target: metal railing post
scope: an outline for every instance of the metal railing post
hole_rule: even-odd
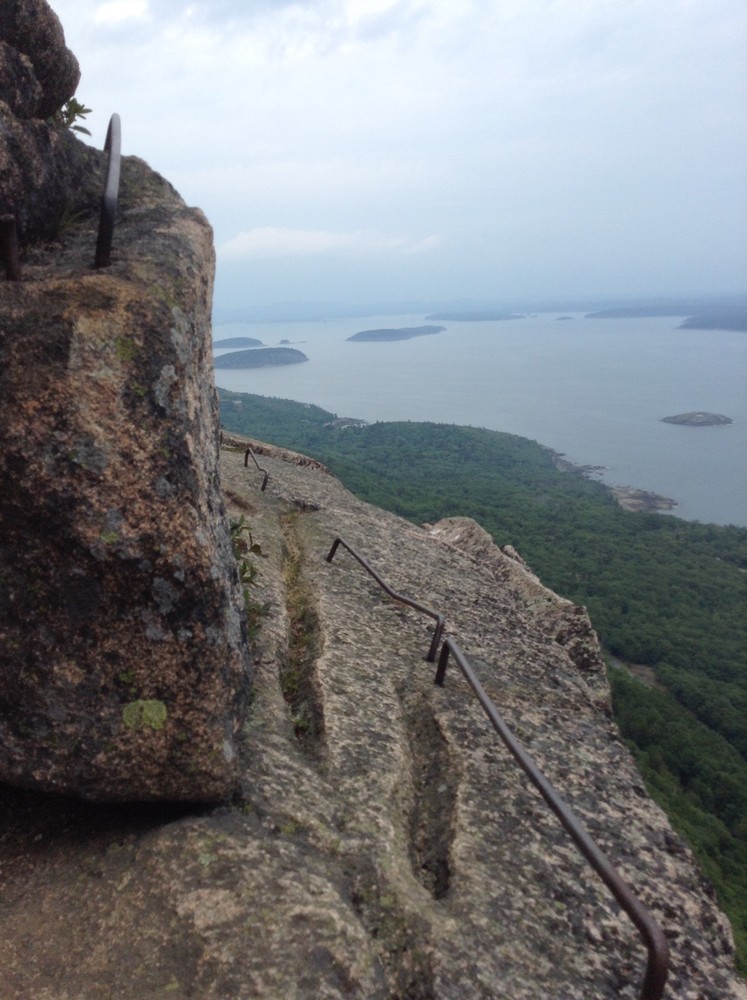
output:
[[[104,186],[101,203],[98,234],[94,266],[97,269],[109,266],[111,262],[111,253],[119,190],[121,163],[121,127],[120,116],[116,113],[111,116],[109,124],[104,148],[108,155]]]
[[[259,465],[251,447],[246,449],[244,457],[244,466],[248,468],[248,460],[250,455],[257,469],[264,474],[263,482],[261,487],[261,491],[265,491],[269,477],[269,472],[261,467]]]
[[[595,870],[637,929],[647,948],[648,958],[640,1000],[660,1000],[666,983],[669,967],[669,949],[663,930],[608,859],[597,846],[579,820],[518,741],[496,709],[460,648],[452,639],[447,637],[444,641],[434,682],[443,687],[449,653],[453,654],[463,674],[504,744],[555,814],[591,867]]]
[[[445,617],[441,614],[428,607],[417,602],[412,599],[393,590],[380,576],[367,560],[358,553],[341,538],[337,536],[325,560],[331,563],[339,546],[342,545],[376,581],[390,597],[434,619],[436,624],[428,653],[425,658],[429,662],[434,662],[438,648],[445,626]]]

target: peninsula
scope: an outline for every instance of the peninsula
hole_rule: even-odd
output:
[[[420,336],[431,335],[443,332],[446,328],[442,326],[430,325],[426,325],[417,327],[372,329],[361,331],[347,338],[348,341],[362,341],[377,342],[405,340]]]
[[[685,413],[661,418],[661,422],[694,427],[723,425],[733,423],[732,419],[727,416],[701,411],[692,411]]]
[[[237,351],[215,358],[214,365],[216,369],[244,369],[293,364],[308,361],[307,356],[300,351],[292,348],[258,348],[247,350]]]

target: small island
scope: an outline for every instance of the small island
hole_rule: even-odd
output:
[[[417,327],[401,328],[390,328],[374,329],[361,331],[347,338],[348,341],[366,341],[377,342],[405,340],[420,336],[431,335],[443,332],[446,328],[442,326],[426,325]]]
[[[262,341],[248,337],[233,337],[214,341],[213,346],[216,349],[231,348],[239,348],[262,347]]]
[[[226,369],[243,369],[293,364],[308,361],[307,356],[300,351],[292,348],[278,348],[257,348],[249,350],[236,351],[216,358],[214,362],[215,368]]]
[[[694,427],[724,425],[733,423],[732,419],[723,415],[699,411],[693,411],[677,415],[661,418],[661,422]]]

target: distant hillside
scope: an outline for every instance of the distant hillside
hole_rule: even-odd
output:
[[[709,330],[714,329],[747,331],[747,307],[714,307],[701,309],[696,313],[691,304],[683,303],[652,306],[623,307],[606,309],[586,314],[586,319],[642,318],[653,317],[676,317],[694,312],[679,325],[678,329],[696,329]]]
[[[456,321],[471,322],[511,320],[525,318],[523,314],[516,314],[500,310],[462,310],[432,314],[425,317],[427,320],[438,321]]]
[[[743,331],[747,331],[747,310],[733,311],[727,311],[698,314],[690,317],[680,324],[679,329],[692,329],[709,330],[713,329]]]

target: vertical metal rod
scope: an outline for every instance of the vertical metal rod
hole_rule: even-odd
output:
[[[248,462],[250,455],[258,471],[264,474],[263,482],[261,487],[261,491],[265,491],[269,478],[269,472],[260,466],[259,465],[252,449],[250,447],[246,449],[244,457],[244,467],[248,467]]]
[[[334,541],[326,560],[331,563],[339,546],[342,545],[374,579],[390,597],[430,617],[436,621],[434,632],[429,649],[425,659],[429,662],[435,661],[438,648],[445,626],[445,616],[417,602],[412,599],[393,590],[380,576],[367,560],[357,552],[341,538],[337,537]]]
[[[7,279],[16,282],[21,280],[18,237],[16,219],[13,214],[0,216],[0,251],[5,269]]]
[[[595,870],[637,929],[647,949],[647,963],[639,1000],[661,1000],[668,975],[669,953],[667,940],[661,927],[593,840],[579,820],[516,738],[489,697],[460,648],[452,639],[447,637],[442,648],[435,681],[442,684],[450,651],[494,728],[513,757],[555,814],[591,867]]]
[[[121,129],[120,116],[116,113],[111,116],[104,148],[108,155],[104,187],[101,203],[99,226],[94,266],[97,269],[109,266],[111,262],[111,252],[118,199],[121,167]]]

